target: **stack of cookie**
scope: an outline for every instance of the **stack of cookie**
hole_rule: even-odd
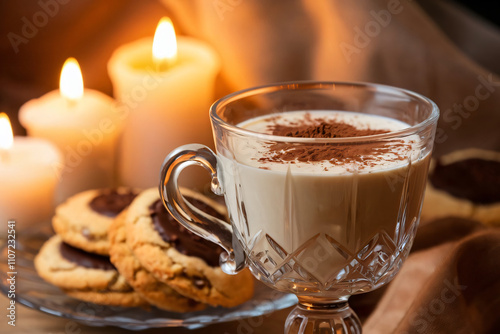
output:
[[[91,190],[75,195],[57,207],[53,221],[53,227],[57,234],[49,239],[40,250],[34,261],[36,270],[43,279],[61,288],[65,293],[76,298],[100,304],[132,306],[146,305],[145,300],[136,292],[130,286],[122,275],[120,275],[109,259],[110,244],[108,238],[108,229],[116,216],[133,201],[139,192],[129,189],[123,188],[115,190]]]
[[[157,189],[151,189],[140,193],[136,190],[123,188],[115,190],[92,190],[75,195],[57,208],[53,221],[53,227],[57,234],[46,242],[35,259],[35,267],[42,278],[59,287],[70,296],[83,300],[101,304],[121,306],[141,306],[152,305],[168,311],[185,312],[201,310],[209,305],[231,307],[250,299],[253,294],[253,279],[248,270],[232,277],[223,273],[218,264],[218,258],[223,249],[198,237],[185,229],[171,217],[162,204]],[[183,188],[184,196],[198,208],[214,216],[225,219],[225,208],[219,204],[198,193]]]

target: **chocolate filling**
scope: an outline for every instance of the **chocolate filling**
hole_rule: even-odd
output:
[[[209,265],[213,267],[219,266],[219,257],[223,250],[221,247],[194,234],[186,229],[170,215],[160,199],[150,206],[150,214],[152,218],[154,226],[164,241],[174,245],[179,252],[186,255],[198,257],[202,259]],[[196,207],[205,212],[220,219],[225,220],[224,216],[219,213],[215,209],[203,202],[192,198],[188,198],[191,203]]]
[[[80,266],[91,269],[116,270],[116,269],[110,261],[109,257],[90,253],[84,251],[77,248],[71,246],[61,241],[60,248],[60,253],[63,258]]]
[[[486,160],[475,158],[458,161],[450,164],[444,165],[438,161],[433,171],[429,177],[430,181],[435,188],[440,189],[456,197],[466,199],[479,204],[490,204],[500,202],[500,161]]]
[[[131,190],[122,193],[117,191],[115,188],[111,190],[104,190],[92,200],[89,204],[90,208],[96,212],[109,217],[115,217],[129,205],[134,199],[138,194]]]

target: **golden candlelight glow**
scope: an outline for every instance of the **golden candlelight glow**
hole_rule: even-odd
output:
[[[8,117],[4,112],[0,113],[0,149],[7,150],[11,148],[13,144],[13,133],[10,121]]]
[[[177,55],[177,44],[175,32],[172,22],[169,18],[163,17],[159,22],[154,36],[152,50],[153,57],[153,61],[159,66],[166,64],[168,65],[174,63],[176,59]]]
[[[81,99],[83,95],[84,91],[83,80],[81,70],[79,65],[76,59],[71,57],[66,60],[61,71],[60,82],[59,86],[61,95],[71,101],[75,101]]]

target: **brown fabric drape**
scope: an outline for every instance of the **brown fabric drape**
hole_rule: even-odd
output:
[[[416,238],[412,253],[403,266],[400,272],[386,290],[370,314],[364,325],[365,332],[370,334],[407,333],[497,333],[500,329],[500,230],[493,228],[486,228],[477,222],[456,218],[445,218],[421,227]],[[356,296],[355,302],[361,302],[364,296]]]
[[[438,155],[461,147],[481,147],[500,150],[500,135],[496,129],[500,123],[500,77],[489,69],[480,66],[465,54],[455,42],[459,41],[451,28],[445,31],[437,24],[446,14],[448,21],[455,22],[447,10],[442,14],[433,6],[426,4],[433,17],[426,13],[417,2],[405,0],[369,0],[351,1],[333,0],[223,1],[211,1],[195,0],[186,1],[162,0],[174,17],[176,22],[186,33],[205,40],[214,46],[221,56],[224,64],[222,75],[231,90],[273,82],[289,80],[310,80],[369,81],[407,88],[429,97],[437,103],[442,112],[436,139],[435,151]],[[499,53],[498,32],[493,27],[487,28],[481,22],[469,21],[470,31],[477,31],[488,43],[478,44],[486,47],[482,52],[475,50],[476,55]],[[470,41],[479,39],[470,37],[462,42],[471,50]],[[487,38],[485,31],[495,37]]]

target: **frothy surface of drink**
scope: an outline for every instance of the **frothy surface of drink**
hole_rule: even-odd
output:
[[[247,165],[263,169],[269,169],[277,171],[285,171],[290,168],[296,172],[327,172],[332,174],[355,172],[365,172],[396,167],[405,164],[418,142],[418,137],[414,135],[385,142],[374,142],[369,140],[355,144],[336,143],[319,143],[287,144],[285,140],[279,143],[268,144],[262,143],[249,143],[238,148],[237,160]],[[289,137],[292,142],[296,138],[343,138],[369,136],[401,130],[409,127],[409,124],[393,119],[374,115],[351,112],[329,111],[297,111],[270,115],[249,120],[238,125],[242,128],[259,133]]]

